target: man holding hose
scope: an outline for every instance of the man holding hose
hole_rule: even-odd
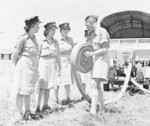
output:
[[[85,18],[85,24],[88,30],[89,30],[93,33],[91,34],[92,38],[92,44],[94,51],[92,52],[87,52],[84,54],[88,57],[93,57],[93,66],[91,74],[91,80],[92,78],[91,85],[91,95],[92,101],[90,113],[93,115],[96,115],[96,109],[98,100],[99,101],[101,106],[101,110],[104,110],[104,104],[103,91],[100,84],[103,81],[107,81],[108,79],[109,60],[108,52],[109,44],[109,35],[107,31],[103,28],[100,27],[98,21],[98,16],[94,15],[90,15]]]

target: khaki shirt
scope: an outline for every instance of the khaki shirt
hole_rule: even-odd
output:
[[[41,57],[45,56],[52,57],[56,57],[59,53],[59,48],[58,41],[55,39],[52,40],[52,42],[47,39],[45,39],[42,44],[41,47],[41,56],[40,54]]]
[[[109,36],[108,32],[103,28],[100,28],[98,27],[95,32],[95,37],[93,37],[92,42],[93,48],[95,51],[100,49],[103,47],[101,45],[105,42],[107,42],[109,44],[110,41],[108,40],[110,39]],[[109,56],[107,51],[105,54],[99,56],[97,55],[94,57],[100,57],[100,58],[108,63],[109,63]]]
[[[17,53],[21,56],[39,56],[40,51],[39,50],[39,46],[37,42],[35,35],[34,38],[30,38],[27,34],[23,34],[25,35],[20,36],[18,40],[16,45],[15,46],[15,53]]]

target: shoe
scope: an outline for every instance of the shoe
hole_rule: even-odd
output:
[[[46,115],[53,112],[53,110],[49,107],[51,106],[45,105],[42,107],[42,112],[45,116]]]
[[[97,113],[96,112],[92,112],[91,109],[89,114],[92,116],[96,116]]]
[[[66,99],[65,99],[61,101],[61,105],[67,105]]]
[[[35,111],[35,113],[40,113],[41,111],[39,107],[37,107]]]
[[[67,100],[67,104],[69,104],[73,101],[72,100],[71,101],[69,97]]]
[[[32,112],[25,112],[24,116],[23,114],[23,118],[25,121],[32,120],[39,120],[39,117],[35,114],[30,113]]]
[[[84,99],[83,95],[81,98],[82,102]]]
[[[35,114],[39,119],[43,119],[44,117],[41,110],[40,111],[40,107],[37,107],[35,111]]]
[[[71,102],[70,98],[66,99],[65,99],[61,101],[62,106],[63,105],[67,105],[71,103]]]
[[[40,111],[39,113],[35,113],[35,116],[40,119],[43,119],[44,117],[44,116]]]
[[[59,104],[59,100],[60,99],[56,98],[55,103],[58,104]]]
[[[45,104],[42,108],[42,111],[47,111],[51,110],[50,106],[46,105]]]

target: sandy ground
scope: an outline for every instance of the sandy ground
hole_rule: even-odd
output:
[[[81,96],[76,86],[77,85],[72,85],[71,90],[71,97],[74,101],[69,105],[63,106],[59,105],[55,105],[55,101],[53,89],[51,92],[51,96],[49,101],[50,107],[56,110],[42,119],[37,121],[23,121],[19,123],[15,124],[13,123],[20,118],[18,113],[17,112],[15,104],[15,98],[13,94],[13,89],[15,89],[15,84],[14,86],[12,82],[13,80],[13,74],[14,66],[13,66],[11,61],[0,61],[0,126],[150,126],[150,119],[149,121],[150,114],[150,95],[137,93],[132,96],[130,95],[128,91],[126,92],[124,97],[115,103],[112,103],[106,106],[105,112],[98,111],[98,116],[94,117],[89,114],[90,106],[86,101],[84,101],[78,100],[82,97]],[[117,96],[119,92],[120,91],[111,91],[107,92],[104,92],[105,100],[108,100],[113,98]],[[35,95],[32,96],[32,101],[31,110],[34,111],[35,107]],[[65,95],[64,93],[64,89],[62,86],[60,92],[59,98],[63,99]],[[90,91],[89,85],[87,89],[88,94]]]

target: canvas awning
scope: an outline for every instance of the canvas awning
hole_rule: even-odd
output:
[[[101,22],[101,26],[105,28],[106,28],[109,33],[111,38],[113,39],[122,38],[150,38],[150,14],[144,12],[136,11],[124,11],[122,12],[114,13],[103,18]]]

